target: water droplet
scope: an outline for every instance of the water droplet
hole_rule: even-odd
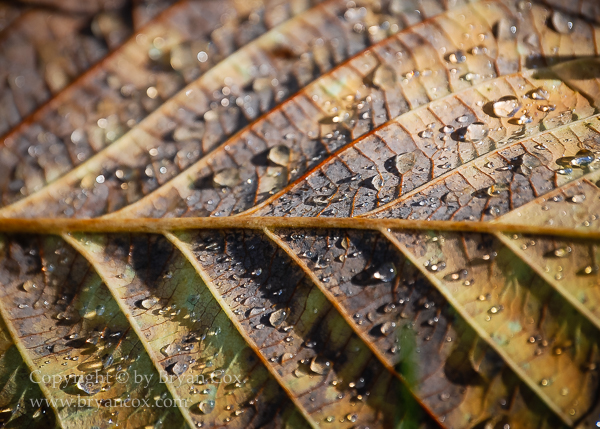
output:
[[[553,251],[554,256],[558,257],[559,258],[569,257],[572,251],[571,247],[567,246],[565,246],[557,249]]]
[[[517,33],[517,29],[516,20],[503,18],[495,24],[494,29],[494,33],[496,37],[500,40],[515,40]]]
[[[528,95],[531,99],[538,100],[543,100],[547,101],[549,99],[549,95],[548,91],[541,87],[539,87],[529,92]]]
[[[282,325],[286,319],[288,315],[288,310],[283,308],[277,310],[270,314],[269,319],[270,324],[274,327],[276,328]]]
[[[188,368],[188,365],[184,363],[176,362],[171,368],[171,373],[176,376],[179,376],[186,372]]]
[[[582,149],[577,152],[575,156],[571,159],[570,164],[573,167],[581,168],[586,166],[590,164],[595,160],[595,156],[593,152],[587,149]]]
[[[567,34],[571,33],[574,29],[574,24],[572,20],[561,12],[555,10],[551,17],[551,23],[554,30],[559,33],[563,34]]]
[[[314,373],[322,375],[326,374],[330,369],[331,367],[331,362],[327,360],[316,357],[311,361],[310,366],[310,368]]]
[[[157,298],[153,297],[150,297],[143,300],[142,299],[141,306],[145,309],[150,309],[158,302]]]
[[[389,282],[393,280],[397,275],[397,271],[395,266],[392,262],[388,262],[381,265],[373,274],[373,278],[380,280],[384,282]]]
[[[449,54],[447,57],[447,61],[453,64],[462,63],[466,61],[466,56],[464,52],[459,50],[454,53]]]
[[[208,414],[212,412],[216,403],[212,400],[203,400],[205,401],[201,401],[198,405],[198,409],[204,414]]]
[[[584,194],[578,194],[571,196],[569,199],[570,202],[577,204],[583,203],[585,200],[586,199],[586,195]]]
[[[240,178],[238,169],[234,168],[228,168],[223,170],[222,170],[214,175],[213,181],[216,186],[225,187],[234,187],[240,182]]]
[[[395,168],[398,174],[402,175],[406,173],[412,169],[415,165],[417,156],[414,152],[404,153],[405,154],[396,155],[393,159]]]
[[[286,167],[288,165],[290,160],[290,156],[291,152],[287,145],[279,145],[270,149],[268,156],[268,159],[275,164]]]
[[[386,335],[393,331],[393,330],[396,326],[396,323],[394,322],[388,321],[381,325],[380,330],[382,334]]]
[[[101,390],[101,386],[99,383],[95,383],[93,379],[95,377],[92,375],[88,376],[78,376],[77,386],[78,388],[89,395],[93,395],[97,393]]]
[[[494,113],[497,117],[504,118],[510,118],[514,116],[522,107],[517,98],[513,96],[506,96],[493,103],[493,109]]]
[[[463,136],[464,140],[475,143],[479,142],[487,137],[489,133],[489,129],[487,125],[481,122],[474,122],[466,127]]]
[[[434,134],[433,133],[431,130],[424,130],[419,133],[419,136],[422,138],[432,138]]]
[[[29,280],[28,280],[24,282],[21,287],[26,292],[30,292],[35,289],[36,289],[37,286],[36,285],[33,281]]]
[[[390,67],[386,65],[380,65],[375,71],[373,78],[373,83],[379,88],[385,90],[394,89],[396,82],[396,74],[394,70]]]

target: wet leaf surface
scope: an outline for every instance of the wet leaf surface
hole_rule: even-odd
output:
[[[0,286],[0,425],[8,427],[296,427],[520,429],[593,428],[600,424],[599,201],[600,9],[596,1],[430,0],[318,0],[84,2],[47,0],[0,3]]]

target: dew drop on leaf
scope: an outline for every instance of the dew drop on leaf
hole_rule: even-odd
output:
[[[595,156],[593,152],[587,149],[582,149],[577,152],[575,156],[571,159],[570,164],[573,167],[581,168],[586,166],[590,164],[595,160]]]
[[[288,310],[283,308],[277,310],[270,314],[269,319],[270,324],[274,327],[276,328],[282,325],[286,319],[288,315]]]
[[[219,187],[234,187],[240,182],[240,178],[238,169],[232,168],[228,168],[218,172],[214,175],[213,180],[214,184]]]
[[[284,166],[284,167],[288,165],[290,160],[290,149],[285,145],[279,145],[270,149],[268,156],[268,159],[272,162],[277,165]]]
[[[413,152],[409,152],[403,154],[397,155],[393,158],[395,170],[400,175],[404,174],[411,170],[414,166],[416,162],[416,154]]]
[[[386,335],[392,332],[396,326],[396,323],[394,322],[388,321],[381,325],[380,330],[382,334]]]
[[[565,247],[562,247],[555,249],[553,253],[555,257],[562,258],[570,256],[571,252],[572,252],[572,248],[568,246],[563,246]]]
[[[314,373],[322,375],[327,373],[330,370],[331,366],[331,362],[327,360],[318,357],[314,357],[310,364],[310,368]]]
[[[397,275],[397,271],[395,266],[392,262],[388,262],[381,265],[373,274],[373,278],[380,280],[384,282],[389,282],[393,280]]]
[[[379,88],[385,90],[394,89],[396,82],[396,74],[394,70],[390,67],[386,65],[381,65],[377,67],[373,76],[373,83]]]
[[[507,96],[500,99],[493,103],[493,111],[496,116],[502,118],[510,118],[514,116],[522,107],[517,98],[513,96]]]
[[[574,24],[572,20],[567,16],[561,12],[555,10],[551,17],[551,22],[553,29],[557,32],[561,34],[568,34],[574,31]]]
[[[198,409],[204,414],[208,414],[212,412],[216,403],[212,400],[203,400],[205,401],[201,401],[198,405]]]
[[[481,141],[487,137],[489,133],[489,129],[487,125],[481,122],[474,122],[466,127],[463,136],[465,141],[476,143]]]

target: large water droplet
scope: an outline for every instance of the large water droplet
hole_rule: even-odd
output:
[[[493,108],[494,114],[498,117],[505,118],[509,118],[514,116],[522,107],[517,98],[513,96],[506,96],[493,103]]]

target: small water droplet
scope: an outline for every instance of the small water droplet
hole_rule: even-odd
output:
[[[397,275],[397,271],[395,266],[392,262],[388,262],[381,265],[373,274],[373,278],[380,280],[384,282],[389,282],[393,280]]]

